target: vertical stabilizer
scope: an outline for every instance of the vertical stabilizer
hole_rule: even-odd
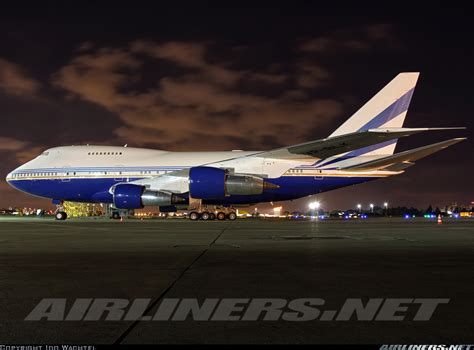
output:
[[[413,93],[419,74],[417,71],[410,73],[401,73],[398,75],[364,105],[353,115],[329,136],[332,137],[364,130],[375,128],[392,127],[390,128],[402,127],[404,122]],[[395,139],[381,144],[375,145],[351,152],[345,156],[374,155],[388,155],[393,154],[396,146],[397,140]]]

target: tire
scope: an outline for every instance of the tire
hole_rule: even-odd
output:
[[[203,220],[207,220],[206,221],[210,219],[210,213],[206,212],[203,212],[201,215],[201,219]]]
[[[215,220],[216,219],[216,215],[213,213],[209,213],[209,220]]]
[[[226,219],[226,216],[224,212],[218,212],[217,215],[217,219],[221,221]]]
[[[199,219],[199,217],[200,217],[198,212],[194,212],[194,211],[189,214],[189,219],[193,221],[195,221]]]
[[[113,212],[112,215],[112,219],[120,219],[120,215],[119,212]]]
[[[232,221],[236,220],[237,216],[235,212],[232,212],[228,214],[228,219]]]
[[[66,212],[65,212],[60,211],[55,214],[55,219],[61,221],[62,221],[66,220],[67,216]]]

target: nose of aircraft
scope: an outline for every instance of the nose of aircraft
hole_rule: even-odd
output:
[[[34,184],[30,181],[29,180],[26,173],[21,170],[25,170],[21,167],[19,167],[12,171],[6,176],[6,180],[8,184],[17,190],[30,194],[35,194],[34,188]]]
[[[10,183],[10,182],[13,178],[13,176],[14,170],[12,171],[11,172],[7,174],[6,178],[6,182],[9,183]]]
[[[25,166],[29,163],[25,163],[16,168],[7,174],[6,179],[5,179],[8,184],[13,187],[22,190],[19,188],[20,180],[21,180],[26,176],[25,171]]]
[[[16,169],[7,174],[6,179],[5,179],[8,184],[13,187],[16,188],[14,180],[15,176],[15,171],[18,169]]]

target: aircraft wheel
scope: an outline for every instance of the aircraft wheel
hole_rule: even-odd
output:
[[[232,212],[228,214],[228,219],[232,221],[235,220],[236,220],[237,216],[235,212]]]
[[[204,220],[209,220],[210,218],[210,214],[207,212],[203,212],[201,215],[201,219]]]
[[[209,220],[215,220],[216,219],[216,215],[213,213],[209,213]]]
[[[217,219],[222,221],[223,220],[227,219],[226,218],[226,216],[224,212],[218,212],[217,215]]]
[[[197,212],[191,212],[189,215],[189,219],[193,221],[195,221],[199,219],[199,213]]]
[[[58,220],[62,220],[60,221],[66,220],[67,216],[66,212],[60,211],[55,214],[55,219]]]
[[[120,215],[119,212],[113,212],[112,215],[112,219],[120,219]]]

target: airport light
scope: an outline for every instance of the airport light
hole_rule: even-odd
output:
[[[309,206],[309,209],[313,211],[312,216],[315,217],[315,212],[318,211],[318,215],[316,216],[320,216],[319,215],[320,202],[316,201],[312,202],[310,202],[308,206]]]
[[[386,210],[388,207],[388,203],[386,202],[384,202],[384,206]]]
[[[372,213],[373,213],[374,205],[375,204],[370,203],[370,208]]]
[[[361,206],[361,204],[357,204],[357,207],[360,213],[361,213],[362,204]]]
[[[312,202],[310,202],[309,205],[309,209],[314,210],[315,210],[319,209],[320,205],[320,202],[316,201]]]

